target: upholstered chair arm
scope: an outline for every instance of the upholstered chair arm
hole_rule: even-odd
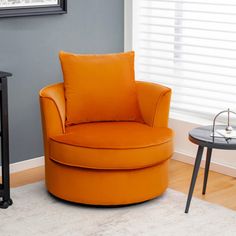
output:
[[[153,127],[167,127],[168,125],[168,120],[170,104],[171,93],[171,89],[161,85],[147,82],[136,81],[137,87],[139,103],[144,122]]]
[[[52,136],[59,134],[61,134],[65,132],[65,105],[64,88],[63,83],[60,83],[52,85],[46,87],[41,90],[39,94],[40,96],[40,101],[42,120],[43,129],[44,141],[46,143],[48,143],[48,139]],[[47,148],[45,145],[45,152]]]

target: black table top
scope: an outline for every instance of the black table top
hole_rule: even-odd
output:
[[[12,76],[12,74],[7,72],[0,71],[0,78],[3,78]]]
[[[194,143],[198,145],[211,148],[222,149],[227,149],[236,150],[236,138],[232,138],[228,139],[223,137],[213,137],[211,136],[212,132],[212,126],[201,126],[190,131],[189,134],[189,140]],[[216,127],[215,125],[215,130],[218,129],[225,129],[226,126],[221,125],[217,125]],[[232,127],[235,129],[236,131],[236,127]]]

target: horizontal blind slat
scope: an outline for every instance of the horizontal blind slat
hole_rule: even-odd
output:
[[[169,28],[179,28],[183,29],[196,30],[211,32],[218,32],[223,33],[236,34],[236,31],[229,31],[221,29],[220,30],[216,29],[209,29],[198,27],[190,27],[184,26],[174,25],[160,24],[148,23],[144,23],[142,22],[139,24],[144,25],[145,25],[149,27],[150,26],[154,26]]]
[[[164,41],[159,40],[145,39],[141,38],[141,41],[152,42],[156,43],[169,44],[174,45],[172,44],[179,45],[188,46],[201,48],[212,49],[219,50],[232,51],[236,51],[236,48],[230,48],[232,49],[228,48],[222,47],[206,46],[197,44],[193,44],[178,42],[176,42],[172,43],[174,42]]]
[[[175,52],[185,54],[187,55],[200,56],[214,58],[224,59],[229,60],[236,61],[236,56],[235,58],[231,57],[226,57],[217,55],[213,55],[205,54],[189,52],[181,50],[170,50],[158,48],[146,47],[142,47],[142,46],[138,48],[141,50],[153,51],[160,52],[168,52],[173,53]]]
[[[155,67],[159,68],[157,67],[168,69],[173,69],[177,71],[185,71],[192,72],[200,74],[221,76],[223,77],[236,78],[235,75],[231,75],[227,74],[217,73],[206,71],[200,71],[189,69],[176,67],[165,66],[161,65],[156,65],[144,63],[140,63],[140,65],[143,65],[149,67]]]
[[[165,73],[155,72],[140,70],[138,70],[138,72],[143,74],[152,75],[156,76],[158,80],[159,75],[160,76],[161,76],[169,78],[175,78],[181,80],[196,81],[196,80],[200,82],[205,82],[206,80],[200,78],[188,77],[180,76],[176,75],[172,75]],[[219,81],[220,80],[215,81],[214,80],[214,84],[223,85],[236,86],[236,82],[234,83],[228,82],[228,81],[224,79],[225,80]],[[209,81],[212,82],[213,82],[213,81]]]
[[[229,66],[217,64],[209,63],[203,63],[199,61],[183,60],[176,58],[167,58],[163,57],[155,56],[140,54],[140,57],[144,58],[153,59],[157,59],[167,61],[171,61],[177,63],[187,63],[201,65],[209,66],[214,67],[218,67],[232,69],[236,70],[236,67],[234,66]]]
[[[174,11],[178,12],[182,12],[197,13],[213,14],[225,15],[230,16],[228,15],[235,16],[235,13],[225,12],[219,12],[207,11],[191,10],[187,10],[175,9]],[[171,11],[173,11],[173,9],[157,7],[142,7],[142,9],[153,10]]]
[[[160,19],[177,20],[192,21],[196,22],[211,23],[225,24],[234,25],[236,24],[236,22],[223,21],[211,20],[197,19],[181,17],[175,16],[175,17],[159,16],[153,15],[149,14],[151,15],[140,14],[141,17],[146,18],[153,18]]]
[[[222,3],[211,2],[189,1],[184,1],[180,0],[182,1],[168,0],[143,0],[143,2],[148,2],[146,3],[155,2],[163,2],[167,3],[165,2],[173,3],[188,4],[204,5],[217,6],[225,6],[236,7],[236,4],[225,3],[225,1],[222,1]]]
[[[143,31],[141,30],[140,32],[141,34],[154,35],[171,36],[177,36],[185,38],[197,39],[210,40],[215,41],[226,42],[235,43],[235,40],[226,39],[212,38],[211,37],[195,36],[188,35],[177,33],[176,34],[172,33],[167,33],[157,32],[147,31]]]

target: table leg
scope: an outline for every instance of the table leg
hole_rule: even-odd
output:
[[[2,182],[3,190],[2,200],[0,203],[0,208],[6,208],[10,205],[12,205],[12,201],[10,198],[10,185],[9,168],[9,141],[8,120],[8,108],[7,87],[7,78],[1,78],[1,93],[0,100],[1,126],[1,149],[2,169]]]
[[[201,161],[204,148],[203,146],[199,146],[198,149],[195,161],[194,168],[193,172],[190,186],[187,200],[185,211],[185,213],[188,213],[192,197],[196,181],[200,165]]]
[[[205,166],[204,179],[203,189],[202,194],[205,195],[206,191],[208,177],[210,164],[212,152],[212,148],[208,148],[207,151],[206,162]]]

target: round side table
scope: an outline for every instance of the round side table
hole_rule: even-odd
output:
[[[198,149],[195,161],[192,177],[188,195],[185,211],[185,213],[188,213],[196,181],[200,165],[202,158],[202,156],[205,146],[207,149],[204,178],[203,189],[202,194],[204,195],[206,193],[206,189],[207,183],[210,164],[212,152],[212,148],[213,149],[236,150],[236,139],[234,138],[217,137],[213,137],[212,134],[212,126],[204,126],[193,129],[189,133],[189,140],[193,143],[198,145]],[[220,129],[225,129],[225,126],[223,126],[217,125],[216,127],[215,125],[215,130]],[[236,129],[236,126],[232,128]]]

